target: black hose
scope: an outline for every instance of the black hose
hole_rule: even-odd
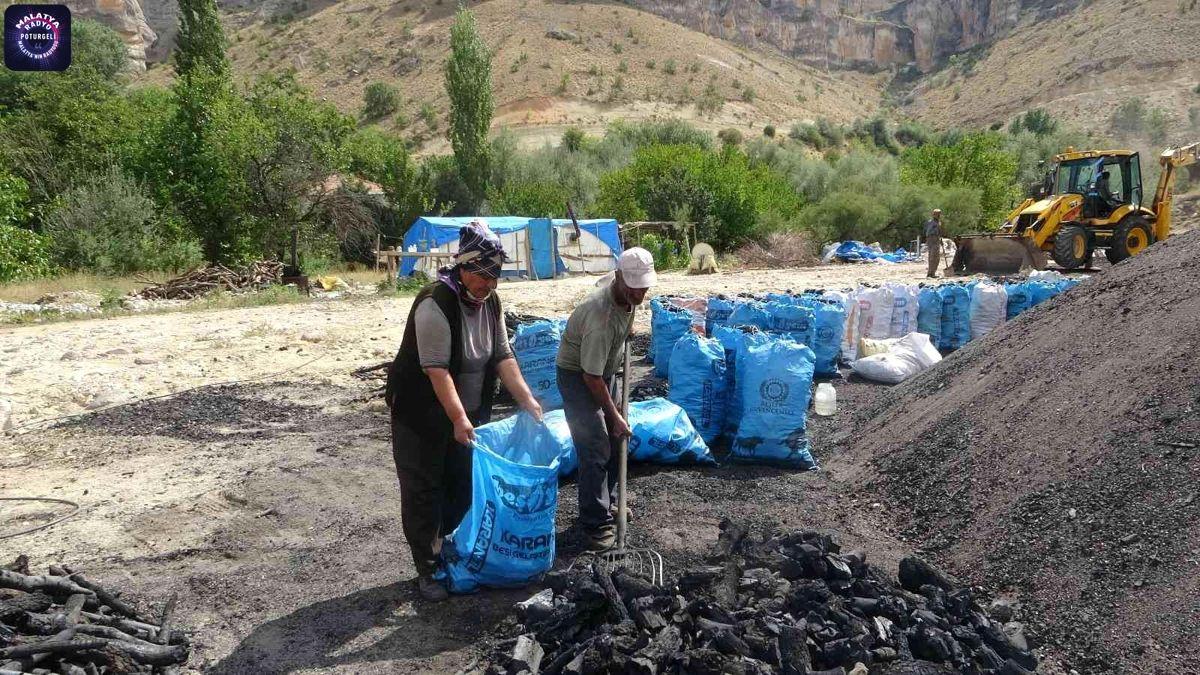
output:
[[[45,529],[64,521],[78,513],[81,509],[79,504],[69,500],[53,498],[37,497],[0,497],[0,501],[33,501],[65,504],[74,507],[72,511],[48,523],[37,526],[13,533],[4,534],[0,534],[0,540],[12,538]]]

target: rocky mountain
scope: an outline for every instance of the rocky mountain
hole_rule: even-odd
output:
[[[158,39],[158,35],[148,22],[139,0],[64,0],[74,16],[94,19],[111,27],[121,36],[127,46],[131,64],[135,71],[145,71],[148,52]]]
[[[911,64],[924,73],[934,68],[943,59],[1006,35],[1017,26],[1023,14],[1032,13],[1041,18],[1066,12],[1078,5],[1078,0],[907,0],[896,2],[877,0],[634,0],[632,4],[702,32],[752,47],[769,47],[810,63],[834,67],[878,69]]]

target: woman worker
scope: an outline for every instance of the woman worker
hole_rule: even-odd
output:
[[[385,396],[391,411],[393,453],[400,485],[403,529],[418,573],[418,590],[423,598],[436,602],[447,598],[447,590],[433,578],[442,538],[457,526],[471,505],[473,427],[488,422],[497,375],[519,406],[540,421],[543,412],[523,378],[508,344],[500,302],[495,290],[505,256],[501,242],[483,221],[477,220],[461,228],[456,264],[440,269],[437,280],[421,289],[412,304],[399,351],[390,369]]]

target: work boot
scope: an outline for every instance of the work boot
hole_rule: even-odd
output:
[[[616,544],[616,527],[611,524],[607,524],[586,532],[587,540],[587,550],[591,552],[598,553],[610,550]]]
[[[420,575],[417,581],[418,592],[424,600],[432,602],[441,602],[447,600],[449,595],[444,586],[430,575]]]

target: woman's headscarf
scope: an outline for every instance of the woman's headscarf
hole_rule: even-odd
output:
[[[438,275],[439,280],[454,289],[465,303],[475,306],[482,304],[482,300],[474,298],[467,293],[460,282],[459,272],[465,271],[496,280],[500,275],[503,263],[507,260],[501,241],[482,219],[477,219],[460,228],[458,251],[455,255],[455,265],[440,268]]]

